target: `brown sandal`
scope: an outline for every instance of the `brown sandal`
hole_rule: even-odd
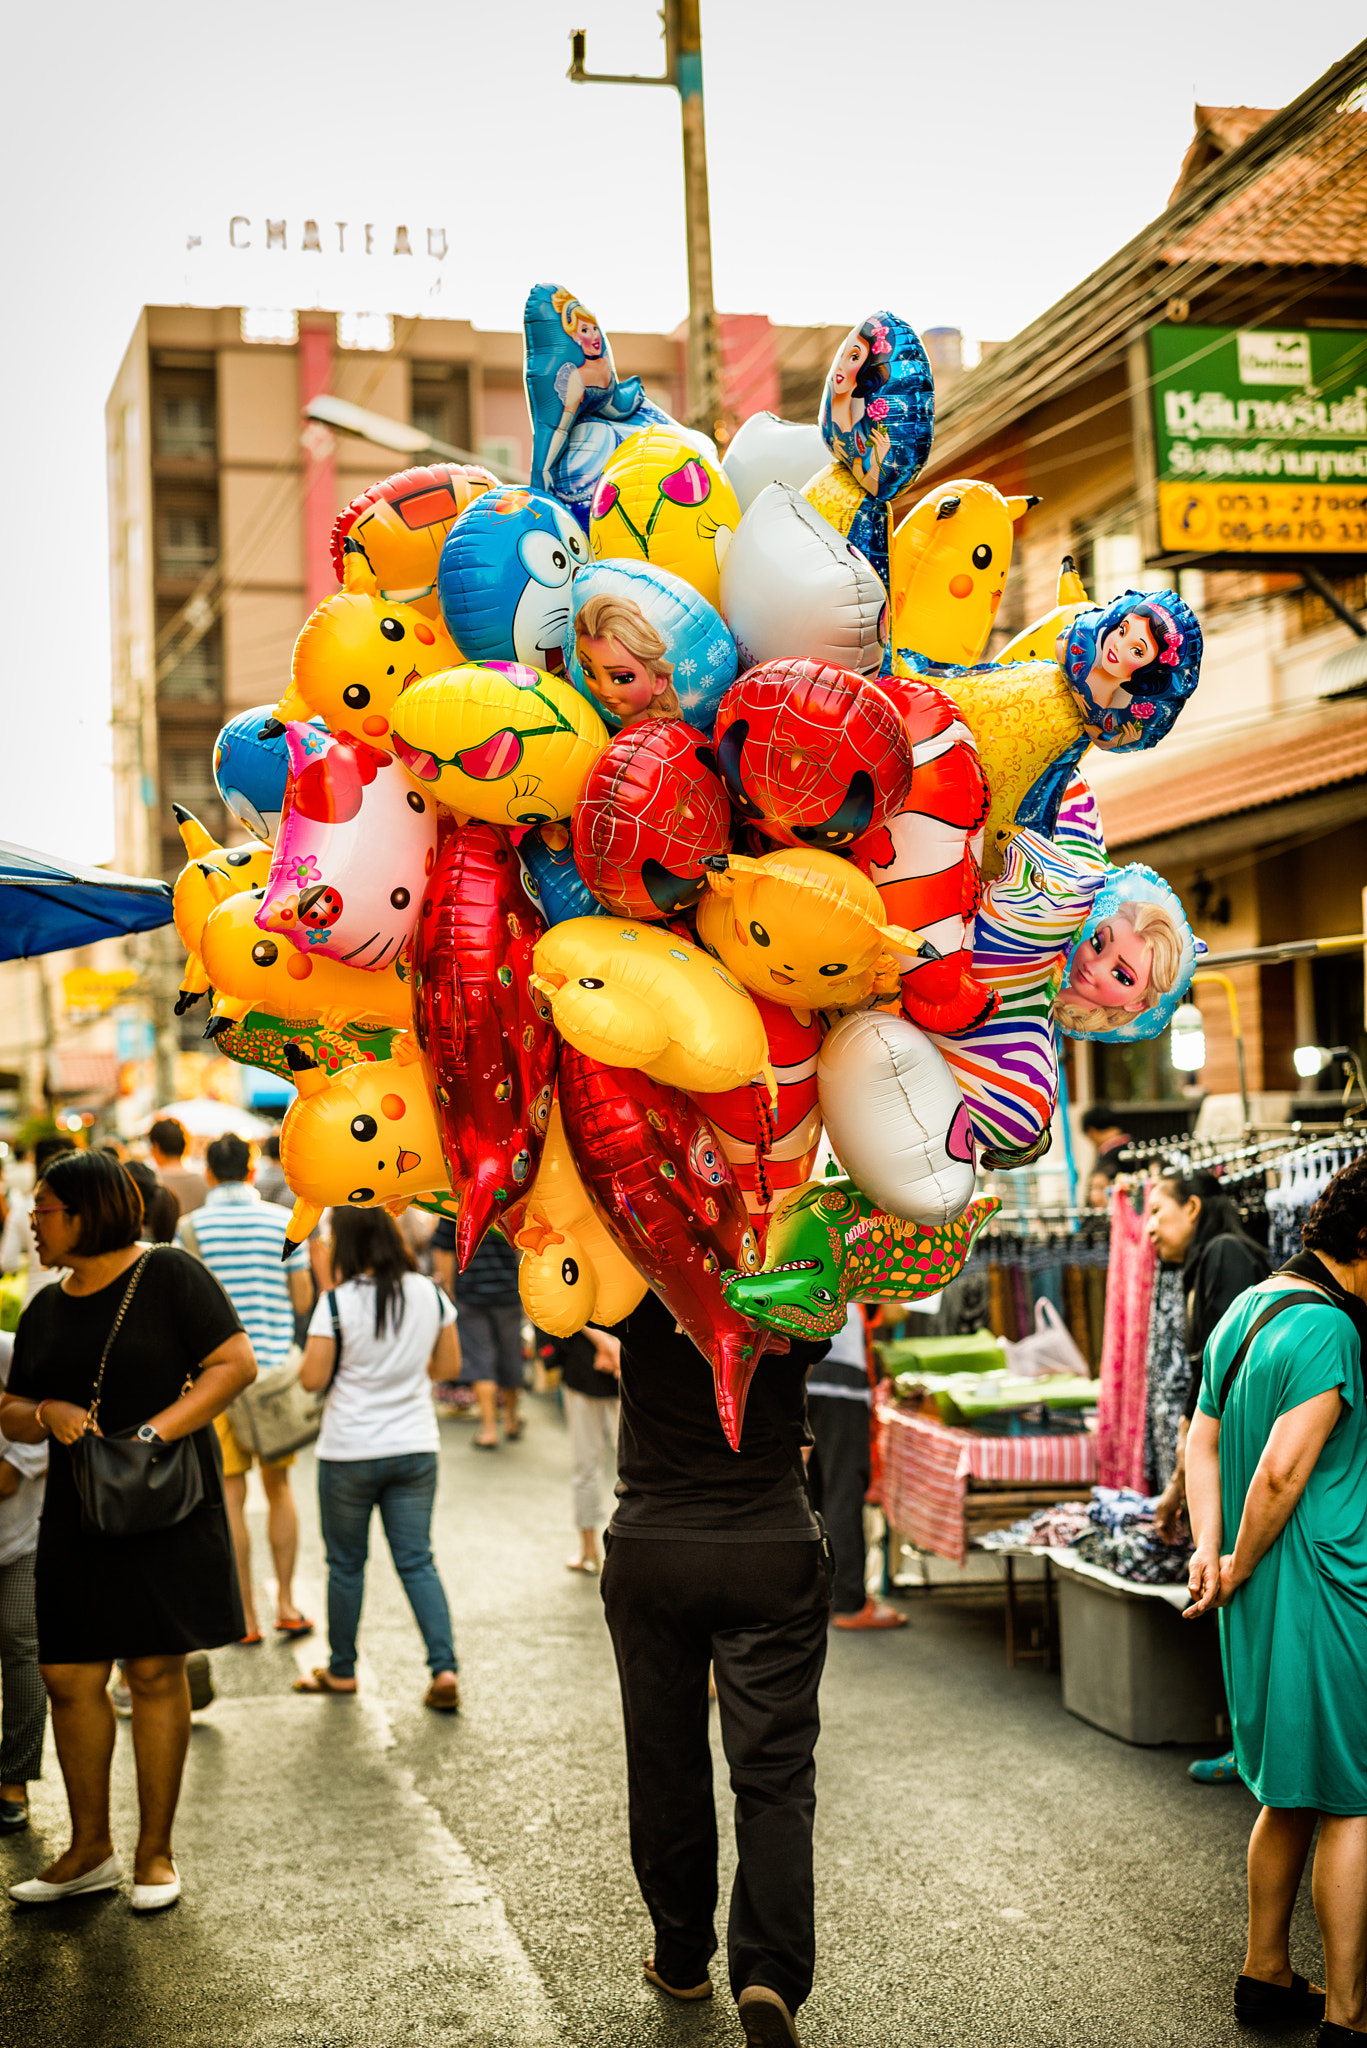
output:
[[[432,1680],[425,1695],[423,1705],[436,1711],[457,1712],[461,1705],[458,1681],[454,1676],[444,1676]]]
[[[327,1694],[332,1696],[351,1698],[356,1696],[357,1688],[355,1681],[349,1682],[338,1680],[324,1667],[316,1667],[309,1676],[302,1676],[295,1681],[292,1690],[296,1692],[311,1695]]]

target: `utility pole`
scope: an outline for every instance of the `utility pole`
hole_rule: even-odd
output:
[[[702,72],[699,0],[666,0],[661,12],[666,48],[665,71],[659,75],[595,74],[585,70],[586,36],[583,30],[571,32],[572,61],[567,75],[572,82],[671,86],[680,95],[684,165],[689,313],[688,367],[689,424],[722,441],[725,437],[719,333],[714,303]]]

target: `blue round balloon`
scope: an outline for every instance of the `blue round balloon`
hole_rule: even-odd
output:
[[[1178,962],[1174,982],[1147,1007],[1113,1028],[1079,1028],[1058,1018],[1065,1035],[1114,1045],[1156,1038],[1167,1028],[1178,1005],[1183,1001],[1200,956],[1207,950],[1204,942],[1193,935],[1179,898],[1170,885],[1146,865],[1134,863],[1112,871],[1109,880],[1093,900],[1092,910],[1068,954],[1062,985],[1067,988],[1078,952],[1089,943],[1100,927],[1119,918],[1131,923],[1136,906],[1152,905],[1162,912],[1178,942]]]
[[[1088,736],[1101,750],[1123,752],[1149,749],[1165,737],[1198,683],[1203,644],[1200,625],[1191,609],[1176,592],[1125,592],[1105,607],[1097,606],[1079,614],[1068,629],[1061,667],[1083,714]]]
[[[237,714],[221,729],[214,746],[213,767],[217,789],[228,811],[249,834],[268,844],[273,843],[282,814],[289,767],[285,727],[263,736],[263,728],[276,723],[274,705],[265,705]],[[327,731],[322,719],[308,721],[321,732]]]
[[[550,673],[563,673],[563,638],[570,616],[570,588],[576,573],[592,559],[587,535],[563,505],[543,492],[507,486],[481,494],[453,523],[443,546],[438,573],[438,593],[444,621],[463,656],[471,662],[514,661]]]
[[[561,823],[532,828],[523,834],[517,846],[525,892],[550,926],[575,917],[609,914],[585,883],[577,868],[567,827]]]
[[[609,730],[616,731],[621,723],[591,691],[576,652],[576,622],[582,606],[593,596],[607,596],[633,606],[664,641],[681,717],[705,734],[710,734],[721,698],[739,672],[739,658],[735,640],[721,615],[698,591],[674,573],[633,559],[593,562],[574,579],[571,616],[565,631],[563,647],[566,675],[596,708]]]

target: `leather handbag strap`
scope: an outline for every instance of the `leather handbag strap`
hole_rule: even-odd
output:
[[[1223,1378],[1218,1401],[1219,1416],[1223,1415],[1228,1398],[1253,1340],[1271,1320],[1288,1309],[1303,1305],[1335,1306],[1327,1296],[1319,1291],[1302,1290],[1296,1293],[1283,1296],[1268,1307],[1250,1326]]]
[[[335,1354],[333,1370],[334,1381],[340,1366],[343,1348],[343,1338],[340,1317],[335,1290],[330,1290],[326,1296],[335,1345]]]
[[[149,1246],[140,1256],[133,1266],[125,1292],[105,1342],[100,1360],[93,1396],[87,1414],[87,1428],[92,1432],[97,1431],[99,1408],[106,1365],[114,1342],[121,1327],[142,1273],[155,1247]]]

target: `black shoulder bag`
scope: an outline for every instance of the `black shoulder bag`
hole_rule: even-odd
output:
[[[113,1347],[152,1249],[147,1249],[136,1262],[104,1346],[88,1416],[86,1433],[69,1446],[71,1467],[81,1505],[83,1532],[113,1538],[131,1537],[175,1526],[189,1515],[204,1499],[204,1485],[197,1444],[191,1435],[168,1442],[140,1442],[134,1429],[109,1438],[96,1433],[104,1374]],[[188,1376],[182,1394],[193,1384]]]

